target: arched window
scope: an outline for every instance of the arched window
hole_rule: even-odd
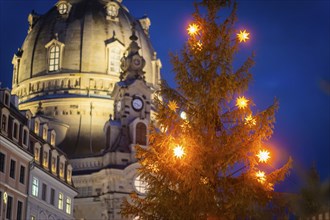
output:
[[[57,71],[59,70],[60,60],[60,47],[58,45],[55,45],[51,46],[51,47],[49,51],[49,71]]]
[[[118,47],[111,47],[113,48],[109,48],[109,55],[108,57],[109,61],[108,68],[110,73],[112,73],[119,74],[120,70],[120,61],[122,56],[121,53],[122,50]]]
[[[146,143],[147,128],[145,124],[141,122],[139,122],[136,126],[136,144],[145,145],[146,145]]]

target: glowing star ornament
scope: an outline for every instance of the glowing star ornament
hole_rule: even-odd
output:
[[[194,36],[198,33],[199,29],[199,26],[198,25],[193,23],[194,24],[190,24],[187,29],[188,33],[190,36]]]
[[[176,110],[178,107],[177,103],[174,101],[169,101],[168,107],[173,111],[176,112]]]
[[[260,183],[264,183],[266,180],[265,172],[261,171],[259,171],[256,173],[256,177],[257,179]]]
[[[260,150],[258,154],[257,155],[258,159],[259,157],[259,162],[267,162],[270,157],[270,152],[266,150]]]
[[[249,35],[251,33],[246,32],[246,30],[241,31],[243,30],[241,30],[237,35],[239,42],[246,42],[249,38],[250,40]]]
[[[177,146],[173,149],[174,152],[174,156],[178,158],[182,158],[183,157],[185,153],[183,147],[179,145]]]
[[[236,106],[240,109],[244,109],[246,107],[249,100],[247,100],[243,95],[242,97],[238,97],[236,101]]]

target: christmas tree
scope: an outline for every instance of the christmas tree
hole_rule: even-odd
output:
[[[258,112],[253,111],[254,104],[251,99],[244,98],[244,93],[247,89],[252,77],[250,70],[254,63],[252,55],[238,68],[233,65],[233,61],[239,50],[239,45],[249,39],[249,34],[245,31],[238,31],[235,26],[236,20],[236,4],[226,0],[204,0],[195,4],[195,11],[193,15],[193,22],[188,28],[189,38],[180,53],[171,56],[172,62],[176,75],[177,89],[172,88],[163,81],[160,90],[154,101],[156,112],[156,122],[150,126],[149,144],[147,148],[137,147],[137,157],[141,166],[139,170],[140,176],[148,185],[146,195],[142,196],[133,193],[129,200],[124,201],[121,212],[125,216],[134,216],[139,219],[233,219],[251,217],[257,218],[261,216],[265,206],[269,206],[274,194],[274,184],[284,179],[291,166],[291,159],[282,167],[272,171],[267,174],[260,170],[260,164],[266,163],[271,154],[267,149],[267,140],[272,136],[275,119],[274,115],[278,107],[277,100],[265,110]],[[229,12],[228,16],[224,18],[218,15]]]

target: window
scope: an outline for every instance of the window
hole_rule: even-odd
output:
[[[40,151],[38,147],[35,147],[34,154],[34,159],[39,162],[40,158]]]
[[[13,198],[10,196],[8,196],[7,203],[6,217],[7,219],[11,219],[12,213],[12,206]]]
[[[147,129],[145,124],[141,122],[139,122],[136,126],[136,144],[145,145],[146,145],[146,133]]]
[[[66,212],[67,214],[71,214],[71,198],[69,197],[67,197],[66,202]]]
[[[5,97],[4,102],[5,105],[9,106],[9,94],[7,93],[5,93]]]
[[[70,183],[71,183],[71,176],[72,172],[69,168],[67,171],[67,182]]]
[[[107,14],[112,17],[116,17],[118,14],[118,7],[115,6],[117,5],[111,4],[107,7]]]
[[[0,217],[2,214],[2,199],[3,201],[2,195],[2,191],[0,191]]]
[[[54,157],[52,157],[51,164],[51,169],[53,173],[56,173],[56,158]]]
[[[59,69],[60,53],[60,47],[57,45],[55,45],[51,47],[49,51],[49,71],[58,71]]]
[[[62,15],[67,13],[68,11],[68,5],[65,3],[60,3],[58,6],[58,10],[59,14],[61,14]]]
[[[121,50],[119,47],[113,47],[109,48],[109,55],[108,57],[109,61],[108,66],[109,72],[117,74],[119,74],[120,70],[120,61],[122,57]]]
[[[45,151],[43,153],[43,165],[46,169],[48,166],[48,153],[49,152]]]
[[[10,177],[14,179],[15,179],[15,173],[16,165],[16,161],[12,160],[11,159],[10,166]]]
[[[55,134],[51,133],[51,141],[50,142],[52,146],[55,146]]]
[[[36,217],[32,215],[31,216],[31,220],[36,220]]]
[[[64,165],[62,161],[60,164],[59,171],[61,172],[59,173],[61,178],[64,178]]]
[[[34,130],[36,134],[39,134],[39,122],[37,121],[35,121],[35,129]]]
[[[20,173],[19,182],[23,184],[25,183],[25,167],[21,165],[20,168]]]
[[[43,130],[43,139],[46,140],[47,140],[47,128],[44,127]]]
[[[4,154],[0,152],[0,172],[3,172],[4,174],[5,168],[5,154]]]
[[[50,203],[51,205],[55,205],[55,191],[52,187],[51,189],[50,198]]]
[[[37,178],[35,177],[33,177],[32,186],[32,195],[36,197],[38,197],[38,190],[39,182]]]
[[[63,194],[61,193],[59,193],[58,202],[58,208],[62,210],[63,208]]]
[[[46,201],[47,190],[47,186],[44,182],[42,185],[42,200]]]
[[[28,144],[28,132],[25,128],[23,131],[23,143],[26,147]]]
[[[14,139],[18,140],[18,133],[19,135],[18,130],[18,124],[19,123],[15,122],[13,124],[13,134],[12,135]]]
[[[1,129],[2,130],[6,132],[7,132],[7,116],[4,114],[2,114]]]
[[[22,213],[23,203],[20,201],[18,201],[17,206],[17,218],[15,219],[20,220],[22,219]]]

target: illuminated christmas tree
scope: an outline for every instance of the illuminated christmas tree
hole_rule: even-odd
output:
[[[232,64],[239,50],[240,44],[246,42],[250,36],[246,30],[240,31],[236,29],[236,5],[227,0],[204,0],[196,5],[192,23],[187,29],[189,37],[179,55],[172,55],[172,62],[176,75],[177,89],[172,89],[163,81],[159,95],[154,102],[157,114],[155,124],[151,125],[148,148],[137,147],[137,157],[141,166],[140,171],[141,177],[148,185],[146,196],[140,196],[132,194],[130,200],[124,201],[122,213],[126,216],[134,216],[138,219],[233,219],[251,217],[256,218],[261,216],[265,206],[272,202],[275,183],[284,179],[291,165],[291,159],[282,167],[267,173],[260,169],[260,164],[267,162],[271,155],[267,147],[267,143],[273,132],[275,119],[274,114],[278,107],[277,100],[268,108],[257,113],[251,108],[255,106],[251,99],[244,96],[252,77],[250,70],[254,63],[253,56],[247,58],[241,66],[237,67]],[[226,18],[219,16],[221,12],[230,14]]]

